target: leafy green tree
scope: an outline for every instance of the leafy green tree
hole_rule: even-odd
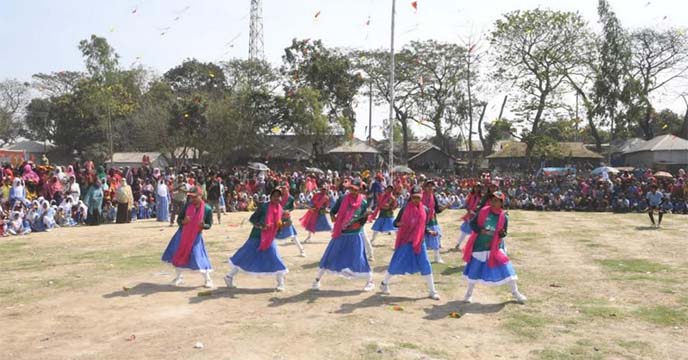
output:
[[[506,14],[503,19],[498,20],[491,35],[491,40],[495,54],[495,64],[498,70],[496,75],[497,79],[515,84],[523,93],[523,102],[520,111],[527,114],[526,118],[530,123],[529,136],[524,139],[527,144],[527,154],[529,154],[538,140],[545,112],[560,92],[562,84],[571,70],[579,66],[581,61],[585,47],[587,24],[578,13],[536,9],[527,11],[516,11]]]
[[[286,76],[284,88],[287,97],[292,96],[297,89],[306,87],[318,91],[318,98],[330,123],[336,124],[349,131],[353,131],[356,121],[354,103],[360,87],[364,84],[361,76],[354,73],[353,64],[344,52],[338,50],[325,47],[320,40],[313,41],[309,39],[299,40],[294,39],[289,47],[285,49],[281,72]]]

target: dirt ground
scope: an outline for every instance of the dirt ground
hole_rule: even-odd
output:
[[[200,274],[187,273],[182,288],[168,285],[173,276],[172,268],[160,262],[159,257],[176,229],[150,220],[132,224],[61,229],[48,233],[0,239],[0,351],[3,359],[478,359],[688,359],[688,252],[687,247],[688,217],[667,215],[663,229],[650,229],[646,215],[510,212],[509,254],[518,273],[520,289],[530,300],[525,306],[513,303],[507,288],[477,286],[473,304],[461,303],[465,287],[459,253],[449,250],[457,240],[460,211],[446,211],[440,215],[446,265],[432,265],[442,301],[429,300],[421,276],[406,276],[392,280],[392,296],[362,292],[363,280],[348,280],[326,275],[320,293],[309,290],[329,236],[320,232],[306,248],[307,257],[301,259],[294,244],[281,242],[280,251],[290,270],[285,293],[274,292],[274,279],[238,275],[238,289],[226,290],[222,278],[228,267],[226,260],[245,240],[249,234],[248,213],[228,214],[203,235],[215,270],[212,276],[217,288],[207,297]],[[384,235],[376,241],[375,281],[378,286],[391,255],[394,238]],[[460,313],[460,319],[448,316],[452,312]],[[198,341],[204,348],[193,348]]]

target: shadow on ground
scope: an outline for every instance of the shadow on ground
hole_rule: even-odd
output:
[[[488,314],[500,312],[507,304],[518,304],[514,301],[509,301],[496,304],[467,303],[462,301],[454,301],[439,305],[433,305],[431,308],[425,309],[426,315],[423,319],[430,320],[440,320],[449,317],[451,313],[457,313],[462,316],[466,314]]]

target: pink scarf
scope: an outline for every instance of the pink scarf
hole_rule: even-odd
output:
[[[501,241],[499,237],[499,233],[504,227],[506,220],[504,211],[499,210],[499,219],[490,244],[490,252],[488,262],[488,267],[495,267],[506,264],[509,260],[505,253],[500,250],[499,245]],[[473,250],[475,242],[479,235],[479,233],[473,231],[464,249],[463,259],[467,263],[471,262]],[[491,206],[487,205],[481,209],[478,215],[478,224],[482,229],[490,212],[494,213]]]
[[[317,193],[312,199],[313,203],[313,208],[309,209],[304,216],[300,218],[300,222],[303,227],[310,232],[314,232],[315,227],[320,211],[327,203],[329,199],[328,196],[321,193]]]
[[[270,202],[267,207],[267,211],[265,217],[265,223],[263,228],[261,232],[261,236],[260,243],[258,250],[263,251],[267,250],[271,245],[279,229],[279,223],[282,217],[282,205]]]
[[[336,239],[341,235],[343,230],[350,225],[350,221],[352,220],[354,215],[360,206],[361,206],[363,197],[359,194],[355,199],[351,194],[347,194],[344,198],[340,206],[339,211],[337,215],[332,234],[332,239]]]
[[[425,230],[428,218],[427,213],[422,203],[416,204],[409,202],[405,208],[401,220],[401,226],[398,231],[396,239],[395,248],[396,249],[407,243],[412,243],[413,249],[415,254],[419,254],[421,250],[421,246],[424,238]]]
[[[188,264],[194,242],[197,236],[201,231],[201,226],[202,226],[205,213],[205,204],[202,200],[198,208],[192,204],[187,207],[185,214],[190,220],[187,224],[182,226],[181,236],[181,240],[176,252],[172,260],[173,265],[177,267],[184,266]]]
[[[392,198],[393,200],[393,193],[389,193],[385,192],[379,196],[378,195],[378,199],[376,209],[373,214],[371,214],[367,220],[371,222],[376,219],[379,213],[383,208],[384,206],[384,209],[388,209],[388,203]],[[394,204],[391,205],[394,206]]]
[[[435,215],[435,198],[433,193],[426,191],[423,192],[422,203],[429,209],[430,213],[429,212],[429,217],[431,220],[434,219]]]

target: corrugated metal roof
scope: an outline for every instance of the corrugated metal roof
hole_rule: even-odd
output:
[[[558,144],[559,150],[562,156],[572,158],[584,158],[601,159],[603,156],[586,148],[582,142],[560,142]],[[512,142],[503,145],[502,149],[487,157],[488,159],[507,158],[524,158],[526,153],[526,143],[518,142]]]
[[[630,149],[623,153],[625,154],[634,153],[644,151],[684,151],[688,150],[688,140],[678,137],[674,135],[661,135],[643,143],[639,146],[630,148]]]
[[[352,141],[348,141],[341,145],[327,152],[329,154],[344,153],[368,153],[375,154],[379,153],[379,151],[366,143],[358,139],[353,139]]]
[[[152,163],[162,156],[160,152],[119,152],[113,154],[113,161],[116,163],[138,163],[142,162],[144,155],[148,155]]]

